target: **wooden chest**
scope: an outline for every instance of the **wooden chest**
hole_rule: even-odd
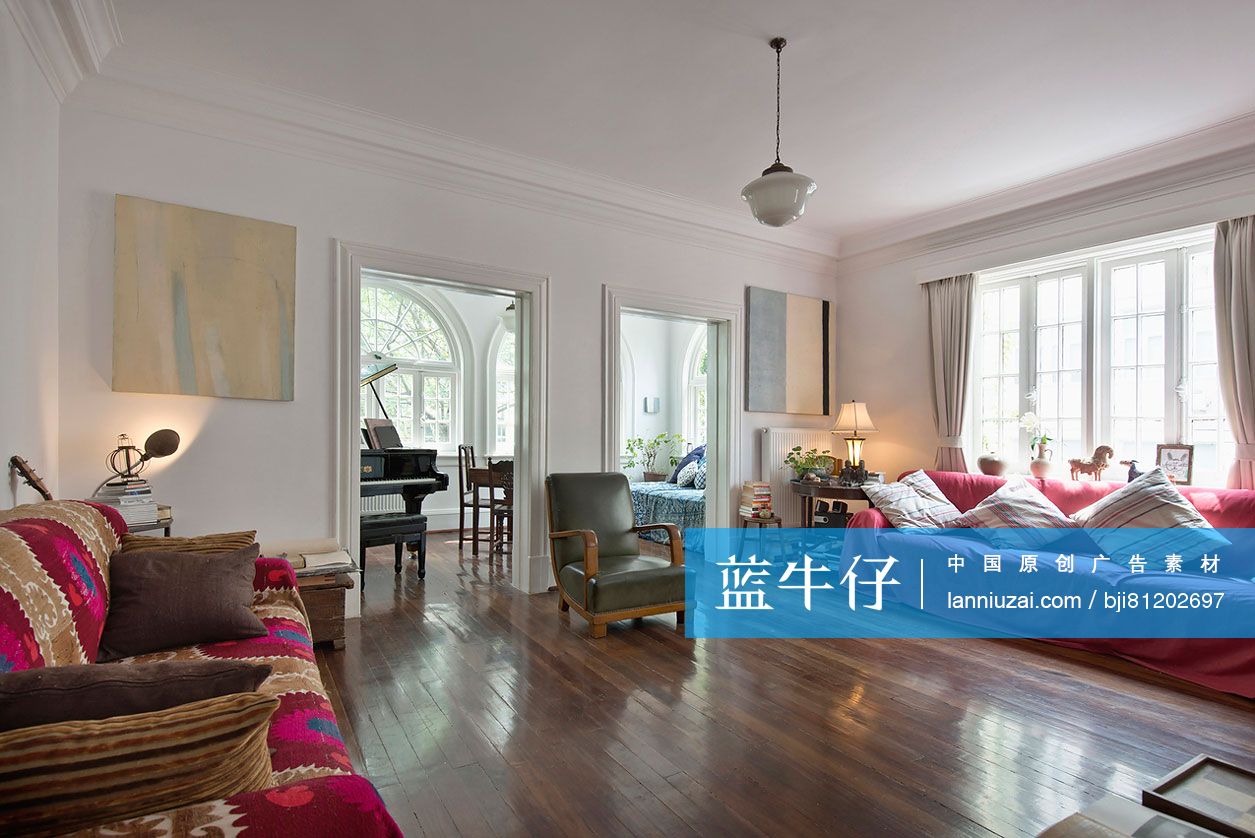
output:
[[[354,588],[354,581],[350,573],[341,573],[298,577],[298,589],[308,614],[314,643],[329,643],[336,649],[343,649],[345,644],[345,591]]]

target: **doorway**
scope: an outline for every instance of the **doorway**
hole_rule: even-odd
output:
[[[646,509],[664,510],[670,522],[684,526],[731,527],[740,472],[739,415],[736,402],[741,375],[736,350],[741,341],[741,306],[605,286],[603,300],[604,417],[603,470],[628,473],[638,517],[650,515]],[[680,486],[674,473],[688,458],[704,478],[704,487]]]
[[[361,463],[363,418],[385,411],[404,428],[401,444],[437,451],[437,469],[449,477],[451,502],[457,494],[457,445],[482,437],[485,453],[512,456],[514,481],[512,535],[509,539],[511,584],[529,593],[546,589],[548,568],[544,546],[543,479],[547,464],[545,432],[548,307],[548,277],[364,245],[337,242],[338,325],[337,333],[336,536],[355,558],[360,555],[359,521],[363,510]],[[396,362],[398,369],[375,383],[381,398],[360,384],[365,344],[370,350],[385,349],[382,367]],[[477,350],[459,305],[477,308],[494,335],[486,350]],[[390,341],[399,301],[411,308],[412,333]],[[431,507],[424,498],[423,513],[456,514],[455,502]],[[363,334],[364,317],[369,331],[384,323],[388,334]],[[428,343],[416,351],[410,344],[411,338]],[[511,348],[513,357],[505,363],[501,355]],[[364,312],[366,303],[383,308]],[[357,597],[350,597],[350,608],[357,608]]]

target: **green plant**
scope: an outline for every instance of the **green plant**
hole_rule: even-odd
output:
[[[799,477],[810,469],[831,469],[835,463],[835,458],[831,456],[830,450],[826,449],[821,452],[817,448],[803,451],[801,446],[794,446],[785,456],[785,467],[791,467]]]
[[[628,439],[625,444],[626,454],[623,460],[624,465],[630,468],[640,466],[647,472],[656,471],[658,456],[664,454],[673,468],[681,458],[678,451],[684,439],[678,434],[662,433],[650,439],[637,437]]]

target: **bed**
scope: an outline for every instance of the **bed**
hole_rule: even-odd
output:
[[[639,482],[630,484],[633,508],[636,524],[657,523],[674,523],[683,530],[687,528],[703,528],[705,524],[705,490],[679,486],[665,482]],[[665,531],[657,530],[641,534],[642,538],[665,544],[667,537]]]

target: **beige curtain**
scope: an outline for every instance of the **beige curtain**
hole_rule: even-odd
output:
[[[974,274],[965,274],[924,284],[929,312],[929,334],[932,359],[932,390],[934,415],[939,441],[935,466],[937,470],[964,472],[968,471],[962,447],[963,424],[969,381],[969,363],[972,338],[972,316],[974,292],[976,282]]]
[[[1218,368],[1223,401],[1237,444],[1236,458],[1228,478],[1229,488],[1255,489],[1255,215],[1217,223],[1214,257],[1214,281],[1218,352]]]

